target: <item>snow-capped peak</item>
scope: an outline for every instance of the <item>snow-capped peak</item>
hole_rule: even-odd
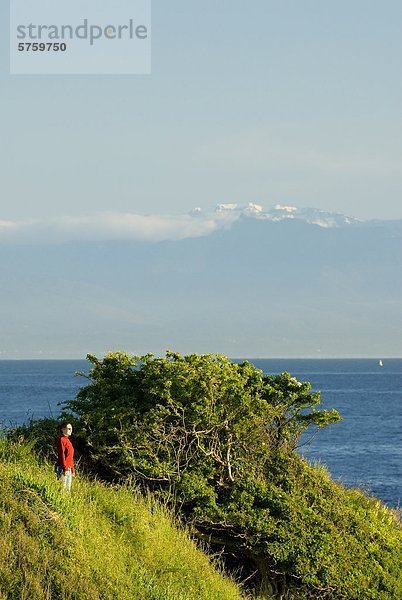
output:
[[[279,211],[283,211],[288,213],[292,213],[298,210],[297,207],[281,205],[282,204],[276,204],[273,208],[272,210]]]
[[[218,213],[222,213],[226,212],[235,211],[238,209],[238,205],[236,204],[231,203],[228,203],[224,204],[218,204],[215,209],[215,212]]]
[[[242,206],[234,203],[217,204],[215,212],[221,216],[227,215],[232,220],[242,216],[272,221],[277,222],[289,219],[299,220],[325,228],[345,226],[358,223],[358,220],[338,213],[330,212],[315,208],[299,208],[289,205],[276,204],[268,210],[264,210],[262,205],[251,203]]]
[[[252,203],[248,203],[247,207],[244,209],[244,213],[250,215],[258,215],[263,214],[263,209],[262,205],[260,205]]]

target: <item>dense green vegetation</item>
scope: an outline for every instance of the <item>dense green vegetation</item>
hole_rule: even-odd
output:
[[[123,353],[111,353],[101,360],[90,355],[91,368],[87,383],[73,400],[67,403],[64,414],[73,424],[84,468],[99,477],[118,482],[134,480],[145,493],[150,492],[176,510],[178,515],[199,539],[206,540],[214,551],[220,551],[230,569],[236,569],[243,579],[247,577],[250,591],[259,590],[263,597],[310,599],[393,600],[402,597],[402,588],[399,575],[402,557],[402,535],[396,512],[357,490],[348,490],[333,481],[323,466],[311,466],[296,453],[296,444],[307,427],[320,428],[340,420],[336,411],[316,410],[321,398],[307,383],[298,381],[286,373],[276,376],[265,375],[248,362],[235,364],[223,356],[182,356],[170,352],[162,359],[151,355],[135,358]],[[51,446],[54,423],[46,419],[14,432],[14,436],[33,437],[43,451]]]
[[[80,477],[75,478],[72,496],[62,492],[51,465],[37,460],[27,444],[14,443],[0,439],[0,599],[31,600],[47,599],[62,600],[183,600],[204,598],[212,600],[240,600],[242,594],[233,583],[221,575],[182,530],[175,529],[168,512],[149,498],[142,498],[136,490],[128,485],[116,488]]]

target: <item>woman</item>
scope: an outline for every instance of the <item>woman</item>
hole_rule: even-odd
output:
[[[72,478],[75,472],[73,459],[74,457],[74,448],[69,438],[72,433],[72,425],[67,422],[63,422],[59,427],[60,436],[57,440],[56,444],[57,450],[57,458],[56,471],[58,476],[62,481],[63,487],[67,492],[71,491]]]

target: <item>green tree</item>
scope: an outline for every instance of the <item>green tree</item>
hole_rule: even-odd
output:
[[[135,357],[119,352],[109,354],[102,360],[89,355],[91,366],[88,384],[80,390],[76,399],[67,403],[66,408],[78,416],[79,436],[84,440],[89,458],[100,474],[115,478],[134,477],[145,487],[173,502],[197,536],[206,539],[227,551],[241,563],[255,566],[268,586],[279,585],[290,566],[283,560],[280,570],[269,543],[278,533],[277,521],[289,518],[291,471],[298,467],[300,459],[294,452],[303,430],[310,426],[323,427],[340,419],[336,411],[315,410],[321,399],[318,392],[312,392],[310,384],[298,381],[287,373],[275,376],[264,374],[247,361],[237,364],[220,355],[181,355],[168,351],[163,359],[152,356]]]

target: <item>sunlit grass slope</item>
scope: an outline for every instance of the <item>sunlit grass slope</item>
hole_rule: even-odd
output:
[[[98,599],[129,600],[240,599],[242,595],[237,587],[214,568],[204,554],[196,548],[185,533],[175,528],[165,510],[150,500],[145,500],[129,488],[114,488],[78,477],[73,482],[74,488],[71,497],[62,492],[50,465],[37,462],[27,445],[15,445],[0,438],[0,599],[23,599],[32,600],[45,598],[87,600]]]

